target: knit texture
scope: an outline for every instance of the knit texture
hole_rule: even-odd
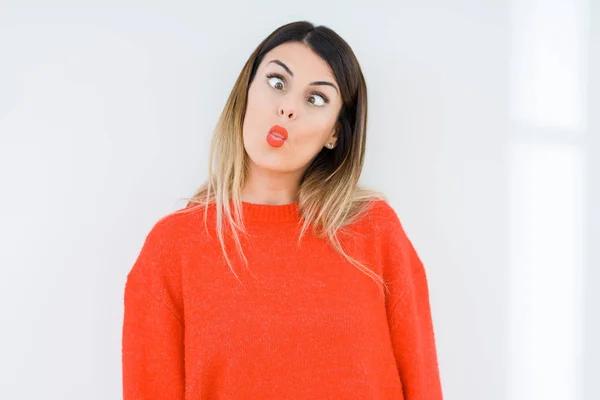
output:
[[[214,229],[215,211],[213,205],[208,208],[207,230],[204,223],[204,210],[201,205],[186,213],[172,213],[159,220],[149,232],[139,255],[127,276],[124,293],[124,318],[122,334],[123,400],[286,399],[441,400],[442,394],[425,269],[393,209],[384,200],[376,200],[358,220],[339,233],[340,241],[346,252],[386,279],[390,292],[386,293],[371,279],[334,250],[327,239],[315,237],[309,229],[299,243],[300,221],[298,204],[274,205],[243,204],[243,217],[248,233],[240,238],[250,268],[245,266],[230,237],[226,239],[227,249],[239,281],[226,263]]]

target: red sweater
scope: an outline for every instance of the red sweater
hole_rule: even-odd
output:
[[[387,295],[366,275],[351,264],[329,245],[328,240],[315,237],[308,230],[298,246],[298,204],[273,206],[243,203],[244,219],[249,236],[240,236],[250,269],[245,267],[231,240],[226,242],[239,282],[225,261],[213,227],[214,205],[209,208],[209,231],[205,230],[201,205],[189,213],[174,213],[160,219],[150,231],[125,283],[122,355],[124,400],[254,399],[258,400],[301,399],[440,400],[442,395],[425,270],[393,209],[385,201],[377,200],[365,215],[338,236],[348,254],[360,260],[386,279],[390,291]]]

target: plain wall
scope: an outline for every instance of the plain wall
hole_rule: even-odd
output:
[[[121,397],[121,353],[122,301],[125,279],[151,226],[164,215],[186,204],[178,198],[191,195],[206,177],[209,139],[232,85],[249,55],[263,38],[281,24],[302,19],[331,27],[349,42],[361,63],[369,91],[368,147],[363,183],[386,192],[427,267],[444,394],[447,400],[519,400],[532,390],[510,372],[522,365],[517,350],[525,346],[523,328],[514,307],[528,304],[529,285],[519,286],[521,265],[515,269],[515,232],[522,232],[514,213],[525,201],[515,180],[520,174],[512,150],[526,132],[537,143],[562,134],[540,134],[523,119],[528,107],[514,109],[521,89],[515,90],[515,65],[528,65],[526,47],[514,49],[522,35],[527,36],[535,1],[490,0],[354,2],[308,1],[289,3],[262,0],[251,2],[135,2],[128,0],[83,6],[56,2],[51,6],[22,1],[0,3],[0,300],[2,320],[0,334],[0,399],[113,399]],[[567,143],[585,152],[585,161],[574,161],[585,170],[582,192],[585,201],[574,215],[586,223],[573,242],[586,255],[581,260],[558,265],[557,274],[586,289],[584,298],[572,298],[560,316],[582,313],[579,321],[557,321],[574,327],[562,337],[580,346],[571,359],[571,342],[558,352],[576,367],[570,400],[598,399],[592,380],[598,373],[599,345],[592,343],[599,330],[598,264],[600,173],[598,49],[600,45],[598,4],[582,9],[582,20],[590,26],[577,59],[587,68],[576,74],[587,90],[582,94],[585,124],[566,131]],[[585,267],[586,275],[571,273],[577,265]],[[544,281],[544,272],[532,268],[534,276]],[[542,398],[539,391],[526,400]]]

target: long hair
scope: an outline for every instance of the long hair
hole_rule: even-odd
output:
[[[216,207],[216,230],[224,256],[233,273],[237,276],[226,251],[224,236],[224,220],[229,225],[231,235],[240,254],[247,265],[238,234],[245,231],[243,220],[241,195],[247,176],[248,156],[244,148],[242,130],[247,102],[248,90],[264,57],[269,51],[286,42],[300,42],[306,44],[330,66],[341,92],[342,104],[336,124],[338,136],[337,145],[333,150],[322,149],[309,166],[300,181],[298,200],[302,223],[300,238],[311,225],[316,235],[328,238],[334,248],[352,264],[387,289],[383,278],[346,253],[342,247],[337,234],[340,229],[354,222],[373,199],[385,199],[384,194],[363,188],[358,185],[364,162],[366,139],[367,111],[367,88],[360,66],[350,46],[334,31],[324,26],[315,26],[306,20],[282,25],[261,42],[246,62],[235,83],[216,126],[210,148],[208,179],[191,198],[183,198],[189,201],[185,210],[195,209],[199,205],[204,205],[205,221],[210,204]]]

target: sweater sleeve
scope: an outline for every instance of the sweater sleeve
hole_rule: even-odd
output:
[[[172,231],[168,229],[165,222],[161,220],[149,233],[133,267],[127,276],[124,293],[124,315],[122,331],[122,368],[123,400],[183,399],[185,386],[184,365],[184,330],[180,281]]]
[[[423,264],[394,211],[389,208],[386,220],[388,237],[386,239],[385,266],[388,270],[390,292],[387,304],[388,319],[393,348],[403,388],[405,400],[442,400],[442,392],[434,332],[426,273]]]

